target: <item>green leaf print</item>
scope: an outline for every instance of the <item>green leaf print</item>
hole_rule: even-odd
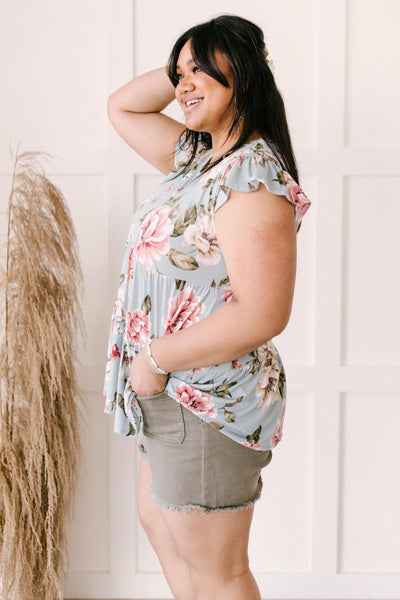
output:
[[[255,444],[259,442],[260,434],[261,434],[262,426],[260,425],[253,433],[245,437],[250,445]]]
[[[172,197],[167,201],[164,204],[171,207],[171,208],[176,207],[179,203],[182,197],[183,196],[178,196],[180,197]]]
[[[250,182],[248,182],[248,191],[250,192],[257,191],[257,190],[259,186]]]
[[[186,283],[186,281],[184,280],[175,279],[176,289],[177,291],[181,291],[183,290]]]
[[[190,256],[178,251],[172,247],[168,253],[168,257],[172,265],[180,269],[188,271],[194,270],[200,267],[194,257]]]
[[[199,213],[199,217],[200,219],[208,215],[205,205],[201,205],[200,208]]]
[[[263,156],[264,152],[264,148],[262,143],[257,143],[254,149],[255,153],[260,156]]]
[[[125,279],[125,275],[124,273],[120,275],[120,284],[121,286],[123,282],[124,284]]]
[[[230,281],[229,276],[226,277],[219,282],[218,287],[221,287],[228,284]]]
[[[239,403],[242,402],[243,398],[243,397],[244,396],[240,397],[233,402],[231,403],[227,403],[224,405],[224,409],[226,407],[230,408],[234,406],[234,405]]]
[[[251,369],[250,372],[252,374],[257,374],[260,370],[261,365],[258,359],[254,359],[252,363]]]
[[[220,189],[228,196],[231,188],[228,187],[224,185],[220,185]]]
[[[261,364],[258,357],[255,352],[256,351],[253,351],[249,353],[249,356],[251,356],[253,360],[251,362],[251,367],[250,372],[251,374],[255,374],[259,372],[261,365]]]
[[[174,220],[178,215],[180,211],[179,208],[179,206],[176,206],[172,208],[168,215],[169,219]]]
[[[149,295],[147,295],[144,299],[142,303],[141,309],[143,313],[147,315],[150,313],[151,309],[151,300]]]
[[[285,372],[283,368],[282,369],[279,375],[279,381],[278,385],[280,394],[282,399],[284,398],[284,391],[286,380]]]
[[[213,185],[211,184],[213,184],[215,180],[213,178],[209,178],[205,183],[203,186],[203,189],[207,189],[209,187]]]
[[[229,391],[230,388],[237,384],[237,382],[236,381],[229,383],[228,384],[226,378],[216,389],[215,387],[214,394],[216,395],[225,398],[230,398],[231,396],[230,392]]]
[[[220,430],[224,428],[224,426],[219,424],[220,423],[214,422],[209,422],[208,424],[212,427],[220,431]]]
[[[188,164],[188,161],[184,161],[176,164],[171,171],[171,172],[175,173],[179,171],[183,168]],[[193,166],[192,167],[193,169]]]
[[[236,418],[236,413],[225,410],[224,411],[224,417],[226,422],[228,423],[235,422]]]
[[[186,228],[190,225],[195,224],[197,217],[197,210],[195,206],[192,206],[187,209],[176,221],[174,225],[174,229],[171,237],[176,237],[184,234]]]
[[[202,218],[206,216],[211,215],[213,214],[214,200],[211,196],[206,206],[203,204],[200,206],[199,217]]]
[[[279,171],[277,174],[277,179],[272,180],[274,181],[278,181],[281,185],[286,185],[286,181],[285,176],[283,171]]]
[[[116,392],[115,397],[119,407],[123,410],[125,416],[126,416],[124,404],[124,399],[122,394]]]
[[[133,426],[131,422],[129,425],[129,429],[127,434],[125,435],[128,436],[134,436],[136,434],[136,430]]]
[[[217,285],[215,281],[213,279],[210,285],[211,288],[215,288]]]

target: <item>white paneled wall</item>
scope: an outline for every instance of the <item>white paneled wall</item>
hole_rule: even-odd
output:
[[[84,458],[74,517],[69,530],[70,568],[66,589],[67,598],[108,599],[171,598],[156,558],[136,518],[135,497],[137,461],[135,441],[112,433],[112,419],[103,415],[102,383],[110,313],[119,277],[120,262],[132,212],[139,202],[153,192],[162,177],[127,147],[107,123],[106,96],[137,74],[164,64],[174,39],[186,28],[225,11],[252,19],[263,28],[285,101],[304,188],[314,202],[299,235],[298,279],[292,322],[277,342],[287,368],[289,395],[284,437],[264,475],[264,495],[257,505],[250,544],[251,562],[264,599],[398,599],[400,595],[400,485],[399,475],[400,437],[400,266],[400,118],[399,44],[400,2],[392,0],[205,0],[195,3],[179,0],[147,2],[143,0],[13,0],[0,3],[0,128],[0,210],[4,213],[12,175],[8,146],[47,151],[58,156],[49,174],[68,199],[78,235],[86,286],[84,307],[88,341],[81,350],[80,378],[90,412],[83,434]],[[179,109],[170,107],[167,112],[180,119]],[[4,215],[0,214],[0,229],[4,231]]]

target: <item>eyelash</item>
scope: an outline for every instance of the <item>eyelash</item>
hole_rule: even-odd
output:
[[[196,66],[194,66],[192,70],[192,71],[194,74],[201,71],[200,67]],[[179,82],[183,76],[182,74],[177,74],[176,77]]]

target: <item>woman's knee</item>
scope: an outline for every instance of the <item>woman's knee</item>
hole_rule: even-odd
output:
[[[249,562],[247,556],[243,556],[234,560],[215,561],[212,565],[209,562],[195,561],[188,557],[186,558],[190,571],[191,578],[197,590],[198,589],[204,589],[211,592],[217,590],[222,589],[239,584],[241,581],[251,577],[249,566]]]
[[[218,543],[212,544],[208,539],[201,540],[201,533],[199,532],[195,541],[182,540],[179,536],[174,536],[174,540],[177,548],[180,554],[192,572],[196,574],[199,580],[212,574],[216,579],[225,580],[230,580],[242,577],[249,569],[249,562],[247,546],[241,539],[232,544],[224,544]]]

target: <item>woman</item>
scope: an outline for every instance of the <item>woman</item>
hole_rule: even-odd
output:
[[[281,360],[271,340],[287,325],[292,304],[296,257],[296,231],[310,203],[297,184],[297,173],[282,101],[269,66],[262,30],[243,18],[226,15],[192,28],[181,36],[173,47],[167,69],[161,68],[137,77],[109,97],[108,111],[111,122],[123,139],[138,153],[168,176],[154,195],[144,203],[135,216],[129,233],[117,301],[113,311],[105,392],[107,412],[115,415],[115,431],[131,436],[143,429],[138,490],[139,518],[155,550],[175,599],[255,600],[261,597],[248,565],[247,546],[253,507],[261,492],[260,470],[270,462],[273,448],[281,439],[285,405],[285,376]],[[175,97],[185,114],[185,125],[160,113]]]

